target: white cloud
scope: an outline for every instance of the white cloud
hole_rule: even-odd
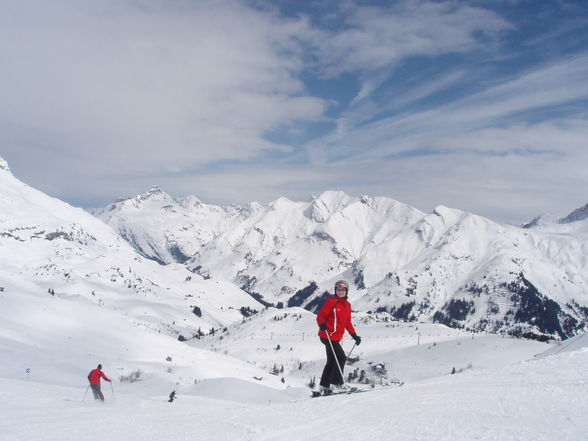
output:
[[[337,76],[344,72],[358,72],[364,76],[365,83],[359,95],[366,96],[378,86],[374,82],[374,71],[377,78],[381,74],[381,70],[389,71],[407,56],[436,55],[454,52],[462,52],[482,47],[477,35],[481,33],[493,35],[510,27],[508,23],[491,11],[452,2],[428,2],[416,0],[402,0],[387,8],[352,6],[345,11],[346,29],[317,36],[323,39],[318,48],[320,62],[325,76]]]
[[[163,2],[159,1],[54,1],[49,8],[46,3],[25,1],[13,4],[4,11],[0,20],[0,52],[4,61],[0,85],[0,124],[7,130],[34,131],[51,140],[44,144],[48,159],[62,149],[73,155],[79,154],[95,162],[94,167],[109,168],[114,160],[129,172],[149,172],[162,166],[180,169],[216,160],[249,158],[269,150],[285,148],[264,138],[265,133],[298,120],[320,118],[326,104],[320,99],[306,94],[303,83],[295,77],[302,67],[301,61],[288,55],[289,42],[304,28],[304,23],[281,20],[269,13],[253,10],[236,1]]]
[[[287,151],[289,147],[268,140],[267,133],[299,121],[321,119],[327,102],[307,94],[298,74],[303,71],[306,57],[301,42],[314,41],[319,65],[333,74],[349,71],[366,72],[358,98],[369,96],[386,77],[378,69],[391,67],[406,55],[429,54],[464,50],[475,45],[474,30],[501,30],[506,23],[489,11],[463,6],[406,0],[389,9],[356,6],[349,2],[345,11],[348,29],[331,33],[311,28],[307,19],[285,20],[273,12],[256,10],[237,0],[167,2],[160,0],[117,1],[113,0],[52,1],[50,9],[45,2],[24,0],[7,6],[0,19],[0,53],[5,63],[0,76],[0,124],[5,134],[2,141],[12,158],[35,147],[45,156],[43,163],[71,162],[74,167],[76,157],[90,161],[97,176],[110,169],[115,162],[122,172],[145,174],[159,169],[186,170],[212,161],[248,159],[272,150]]]

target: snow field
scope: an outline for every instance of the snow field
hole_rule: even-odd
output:
[[[0,378],[1,401],[0,440],[25,441],[78,440],[83,441],[142,439],[146,441],[207,439],[212,440],[323,440],[330,437],[346,441],[402,439],[422,441],[429,440],[555,440],[574,441],[584,439],[588,425],[585,416],[588,406],[586,398],[588,379],[583,372],[588,360],[588,349],[574,351],[502,367],[434,378],[392,389],[378,390],[364,394],[302,399],[284,403],[271,402],[271,394],[267,393],[268,402],[264,404],[242,403],[180,393],[176,401],[168,403],[164,394],[139,397],[132,391],[133,385],[116,385],[116,395],[113,401],[108,385],[103,386],[108,402],[81,401],[85,389]],[[235,380],[227,382],[226,387],[240,388]],[[261,389],[254,394],[258,400],[264,395]],[[241,392],[251,393],[251,389],[244,388]]]

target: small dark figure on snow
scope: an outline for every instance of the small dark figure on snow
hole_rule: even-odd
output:
[[[343,280],[335,282],[335,294],[327,299],[317,315],[317,323],[319,326],[319,333],[320,341],[325,345],[326,351],[327,361],[323,370],[320,382],[321,389],[321,393],[326,394],[332,393],[332,386],[337,389],[343,387],[344,381],[343,376],[343,371],[346,361],[346,355],[340,344],[346,330],[355,341],[358,346],[361,342],[361,338],[356,334],[351,317],[351,305],[347,299],[348,293],[348,283]]]
[[[168,402],[170,402],[170,403],[174,401],[176,393],[175,391],[172,391],[169,396],[169,398]]]
[[[98,364],[97,368],[90,371],[88,378],[95,400],[99,400],[104,401],[104,396],[101,390],[100,382],[103,377],[106,381],[111,382],[111,381],[102,371],[102,365]]]

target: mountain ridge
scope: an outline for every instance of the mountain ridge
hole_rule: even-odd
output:
[[[217,228],[208,241],[191,241],[187,234],[178,245],[193,253],[183,264],[202,275],[226,278],[268,304],[300,306],[315,310],[325,292],[330,290],[335,279],[344,278],[352,283],[354,305],[364,310],[385,312],[396,318],[440,322],[456,327],[522,334],[566,338],[586,328],[588,312],[587,246],[588,231],[585,218],[566,223],[538,222],[525,228],[497,223],[481,216],[440,205],[428,214],[390,198],[365,196],[353,197],[339,191],[326,191],[307,202],[296,202],[282,197],[264,206],[256,203],[245,206],[218,207],[204,204],[208,210],[215,210],[220,217],[235,209],[241,216],[234,216],[230,225],[217,222]],[[120,229],[128,223],[123,206],[117,215],[105,218],[99,210],[94,214]],[[166,219],[166,233],[179,234],[164,208],[160,207],[157,215]],[[145,225],[137,233],[162,239],[157,229]],[[206,219],[208,213],[200,212],[201,219]]]

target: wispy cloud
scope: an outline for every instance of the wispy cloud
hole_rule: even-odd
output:
[[[491,142],[486,149],[480,141],[479,132],[526,122],[532,128],[534,122],[540,123],[542,118],[538,112],[551,108],[582,101],[588,99],[588,56],[583,55],[570,59],[566,59],[526,73],[519,77],[469,96],[429,110],[397,116],[382,118],[372,123],[355,125],[348,120],[345,133],[334,132],[322,139],[314,141],[309,145],[310,149],[328,146],[332,152],[331,158],[350,162],[378,160],[402,152],[428,150],[452,150],[474,146],[479,150],[495,150],[498,142]],[[511,143],[502,146],[501,150],[510,150]],[[544,147],[540,142],[536,148],[543,151]],[[472,138],[472,143],[463,141]]]

